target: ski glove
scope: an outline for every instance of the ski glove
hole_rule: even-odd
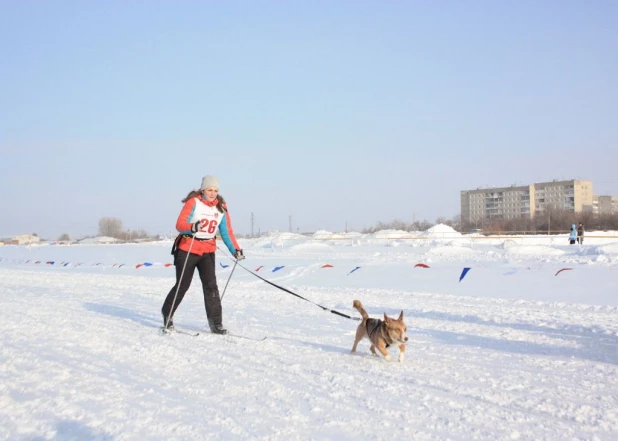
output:
[[[201,224],[201,221],[196,221],[196,222],[192,224],[191,228],[191,232],[194,233],[195,233],[199,232]]]
[[[242,249],[238,250],[237,249],[234,255],[234,256],[237,260],[238,261],[245,259],[245,257]]]

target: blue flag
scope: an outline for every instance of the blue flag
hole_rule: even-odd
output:
[[[469,271],[471,268],[468,267],[464,267],[459,279],[459,281],[460,283]]]
[[[347,274],[348,275],[352,273],[361,268],[362,267],[358,266],[356,267]]]

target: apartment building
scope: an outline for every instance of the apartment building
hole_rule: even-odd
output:
[[[618,196],[593,196],[593,205],[592,210],[595,215],[611,215],[618,214]]]
[[[591,181],[583,180],[573,180],[559,181],[555,180],[550,182],[537,183],[523,186],[514,186],[498,188],[481,188],[474,190],[465,190],[460,192],[461,204],[461,221],[472,224],[476,222],[495,219],[503,219],[527,217],[532,218],[536,215],[550,209],[565,210],[578,213],[588,210],[593,210],[593,186]]]
[[[555,181],[550,182],[538,183],[533,184],[535,195],[536,210],[537,214],[548,209],[552,209],[563,210],[578,213],[586,211],[592,211],[593,203],[593,186],[591,181],[581,180]]]
[[[484,220],[511,218],[518,218],[524,216],[530,217],[534,215],[534,211],[535,207],[533,186],[515,186],[499,188],[488,188],[465,191],[461,191],[461,215],[462,221],[474,222]]]

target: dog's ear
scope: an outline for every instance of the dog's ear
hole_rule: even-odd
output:
[[[398,319],[396,320],[400,321],[403,321],[404,314],[403,310],[402,310]]]
[[[384,321],[387,322],[390,320],[390,319],[384,311]]]

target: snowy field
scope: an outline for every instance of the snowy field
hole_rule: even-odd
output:
[[[197,277],[175,316],[176,327],[200,333],[199,337],[159,334],[161,303],[174,282],[170,241],[143,245],[0,246],[0,344],[0,439],[5,440],[479,440],[618,440],[618,234],[588,232],[584,246],[568,245],[566,236],[511,238],[463,237],[440,225],[427,233],[380,232],[373,235],[333,235],[323,232],[310,237],[282,234],[260,239],[240,240],[247,254],[243,267],[312,301],[304,301],[262,281],[238,265],[223,298],[224,323],[232,333],[267,339],[261,342],[207,333],[201,286]],[[366,339],[356,355],[349,354],[358,322],[320,309],[315,303],[357,319],[352,300],[360,299],[371,316],[398,315],[403,309],[409,337],[404,363],[371,357]],[[221,292],[234,263],[223,252],[216,263]],[[460,282],[463,268],[471,268]]]

